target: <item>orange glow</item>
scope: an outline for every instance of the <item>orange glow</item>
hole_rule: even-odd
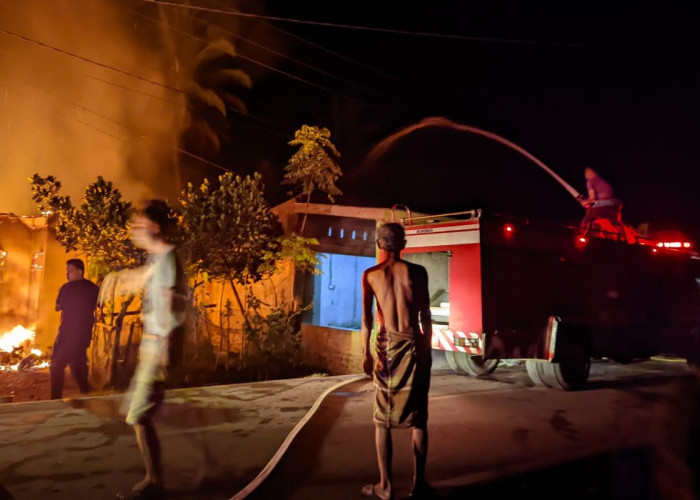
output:
[[[10,353],[19,347],[23,352],[22,357],[32,354],[38,356],[43,354],[41,350],[32,347],[35,337],[35,333],[33,329],[27,328],[21,325],[16,326],[0,335],[0,351]],[[0,365],[0,370],[18,370],[19,363],[9,365]],[[33,367],[37,368],[42,368],[48,366],[48,362],[45,361]]]
[[[0,351],[8,352],[12,352],[14,348],[23,344],[29,341],[30,343],[34,341],[35,334],[33,330],[26,328],[20,325],[16,325],[13,329],[0,335]]]

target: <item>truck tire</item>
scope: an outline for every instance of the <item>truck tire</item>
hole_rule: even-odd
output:
[[[490,359],[486,360],[481,356],[470,356],[465,354],[463,358],[466,372],[473,376],[478,376],[489,375],[495,371],[499,363],[500,359]]]
[[[569,343],[559,347],[557,355],[559,362],[551,362],[541,361],[537,362],[537,372],[542,382],[549,387],[567,390],[575,390],[582,389],[585,385],[587,381],[590,369],[590,358],[584,347],[578,343]]]
[[[493,373],[498,366],[499,360],[497,359],[484,360],[482,356],[471,356],[466,353],[457,351],[445,351],[446,361],[452,370],[459,374],[477,376],[487,375]]]
[[[547,362],[538,360],[526,360],[526,367],[527,373],[532,382],[537,386],[548,387],[548,385],[544,381],[541,374],[542,366]]]
[[[463,375],[468,374],[464,370],[460,368],[460,366],[457,361],[458,355],[462,353],[451,351],[444,351],[446,360],[448,365],[455,373]]]

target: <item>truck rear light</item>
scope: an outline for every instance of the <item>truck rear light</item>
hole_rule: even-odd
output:
[[[505,224],[503,229],[506,234],[512,234],[514,230],[514,226],[511,224]]]
[[[578,243],[582,244],[586,244],[588,241],[588,239],[584,236],[579,236],[577,239]]]

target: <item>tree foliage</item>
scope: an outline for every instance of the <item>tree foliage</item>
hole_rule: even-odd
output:
[[[61,184],[55,177],[50,175],[45,177],[35,174],[30,180],[32,189],[32,198],[41,212],[53,215],[57,241],[68,250],[75,250],[86,255],[89,263],[90,273],[100,277],[104,276],[107,272],[140,264],[146,259],[144,253],[133,246],[129,238],[128,223],[132,210],[131,203],[122,199],[121,193],[112,183],[100,177],[86,188],[81,204],[75,207],[70,198],[60,194]]]
[[[278,241],[278,246],[272,251],[268,251],[264,257],[264,262],[260,270],[265,274],[274,273],[280,260],[291,260],[298,271],[306,273],[321,274],[318,265],[320,262],[316,249],[319,245],[317,238],[306,238],[293,233],[290,235],[285,235],[280,237]]]
[[[306,309],[296,302],[289,304],[279,300],[277,290],[285,290],[275,278],[284,277],[286,273],[279,273],[281,261],[291,261],[297,271],[317,272],[318,259],[315,249],[319,241],[295,235],[283,235],[282,227],[265,198],[260,174],[242,177],[227,173],[220,176],[215,184],[206,179],[199,187],[189,184],[181,194],[179,208],[176,213],[178,224],[177,242],[190,274],[206,281],[215,280],[230,285],[244,320],[243,327],[247,340],[255,345],[262,360],[275,360],[281,363],[292,363],[299,347],[300,315]],[[87,255],[90,266],[95,266],[100,277],[110,271],[143,263],[144,254],[133,246],[129,239],[128,224],[132,209],[131,203],[122,200],[120,192],[101,177],[87,187],[81,206],[74,207],[69,197],[60,195],[61,183],[53,176],[42,177],[37,174],[31,179],[34,200],[41,212],[52,212],[58,242],[68,250],[77,250]],[[255,296],[251,284],[264,280],[272,289],[274,297],[270,304]],[[123,303],[118,318],[123,318],[132,298]],[[238,287],[243,287],[244,294],[239,295]]]
[[[207,179],[197,189],[190,183],[182,193],[179,220],[184,236],[183,247],[194,272],[205,273],[212,278],[245,284],[260,279],[270,252],[277,253],[280,247],[281,226],[264,197],[260,174],[242,177],[227,173],[218,177],[218,185],[211,184]]]
[[[316,190],[325,192],[331,202],[335,201],[334,196],[343,194],[335,184],[342,174],[342,170],[334,159],[340,157],[340,153],[330,139],[331,133],[327,128],[321,128],[314,126],[303,125],[300,129],[295,132],[294,139],[287,143],[292,146],[298,146],[298,150],[293,154],[286,165],[283,183],[299,186],[302,195],[309,197]]]

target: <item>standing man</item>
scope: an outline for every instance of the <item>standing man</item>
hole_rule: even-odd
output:
[[[94,321],[94,312],[97,301],[99,288],[92,282],[84,278],[84,262],[79,259],[69,259],[66,265],[66,275],[68,282],[60,288],[56,303],[55,310],[61,312],[61,320],[58,334],[54,343],[50,368],[51,382],[51,399],[61,399],[65,377],[65,368],[69,366],[82,394],[89,393],[87,358],[86,352],[91,340]]]
[[[432,491],[424,478],[428,443],[427,426],[428,394],[430,382],[432,325],[429,305],[428,277],[425,268],[401,259],[399,254],[405,246],[405,233],[401,224],[387,223],[377,229],[377,246],[387,254],[381,263],[365,271],[362,281],[363,297],[363,320],[362,325],[364,372],[374,378],[375,388],[374,418],[375,428],[375,439],[380,476],[380,483],[364,485],[362,495],[384,499],[393,499],[393,488],[391,476],[392,448],[391,428],[412,428],[412,443],[414,463],[413,485],[410,498],[421,498]],[[373,303],[376,298],[379,327],[375,362],[370,351],[370,338],[373,325]]]
[[[186,301],[186,278],[175,252],[175,247],[168,242],[175,224],[167,204],[159,200],[150,200],[133,216],[131,224],[131,238],[135,245],[146,250],[148,254],[148,263],[141,268],[109,274],[103,283],[100,298],[101,303],[112,290],[115,280],[122,281],[120,290],[129,289],[132,293],[143,289],[142,321],[143,333],[139,349],[139,360],[123,405],[126,416],[126,422],[134,427],[138,445],[146,470],[146,477],[120,498],[147,498],[159,495],[163,488],[163,478],[161,462],[161,447],[152,419],[163,400],[172,333],[183,323]]]

